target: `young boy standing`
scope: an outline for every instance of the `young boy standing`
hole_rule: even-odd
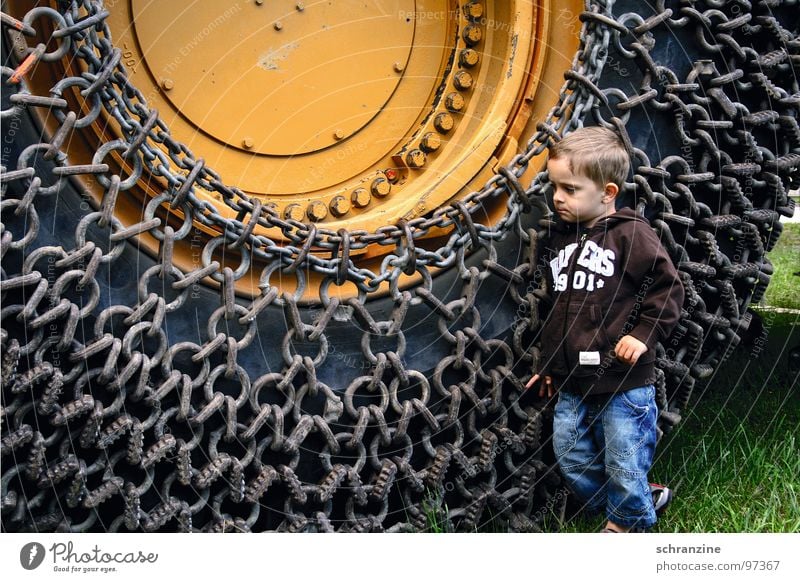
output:
[[[684,291],[673,264],[647,220],[628,208],[616,209],[615,201],[629,170],[628,154],[616,133],[600,126],[575,130],[551,147],[547,168],[554,189],[553,204],[560,219],[544,255],[547,284],[555,300],[542,328],[540,369],[527,384],[526,389],[541,381],[539,396],[559,394],[554,416],[553,444],[556,457],[567,484],[590,512],[605,512],[608,519],[604,532],[623,532],[649,528],[657,521],[647,477],[656,445],[655,344],[666,339],[680,317]]]

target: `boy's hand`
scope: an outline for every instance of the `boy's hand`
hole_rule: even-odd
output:
[[[631,366],[635,365],[641,355],[645,353],[648,350],[647,345],[630,335],[626,335],[621,338],[614,349],[617,359]]]
[[[525,387],[527,389],[531,388],[541,377],[543,380],[539,390],[539,397],[545,397],[545,390],[549,399],[554,395],[554,389],[552,379],[552,377],[548,375],[542,377],[538,374],[534,374],[534,375],[528,382]]]

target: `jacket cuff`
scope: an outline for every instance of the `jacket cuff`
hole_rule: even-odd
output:
[[[629,334],[629,335],[646,344],[649,348],[653,348],[657,342],[661,341],[661,329],[657,321],[648,320],[643,318],[637,324]]]

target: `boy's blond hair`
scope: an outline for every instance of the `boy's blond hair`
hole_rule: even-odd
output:
[[[616,184],[621,189],[628,175],[630,164],[628,153],[619,136],[612,130],[602,127],[586,127],[574,131],[568,134],[560,141],[551,146],[549,150],[550,159],[564,158],[569,162],[570,170],[575,174],[586,176],[602,189],[609,182]]]

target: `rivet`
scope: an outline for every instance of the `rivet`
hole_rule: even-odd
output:
[[[467,68],[473,67],[479,63],[479,55],[476,51],[472,49],[466,48],[461,51],[459,58],[459,62],[460,66]]]
[[[446,97],[445,104],[448,110],[455,112],[461,111],[465,105],[465,100],[463,96],[458,93],[453,92],[455,93],[451,93]]]
[[[480,27],[470,24],[465,27],[462,36],[464,40],[469,46],[473,46],[477,44],[481,41],[482,37],[482,31]]]
[[[471,88],[473,84],[473,78],[471,74],[465,71],[460,71],[455,74],[454,79],[454,84],[458,90],[467,90]]]
[[[423,137],[420,144],[421,149],[426,152],[432,152],[438,150],[441,145],[441,137],[437,133],[431,132],[427,132]]]
[[[348,213],[350,209],[350,204],[344,196],[338,195],[333,198],[330,203],[330,209],[332,214],[337,217],[340,217]]]
[[[265,0],[255,0],[255,4],[259,6],[263,5],[263,1]]]
[[[254,140],[250,137],[245,137],[242,142],[243,147],[247,149],[249,149],[253,148],[254,144]]]
[[[377,196],[381,197],[385,197],[390,193],[391,189],[391,185],[386,179],[382,178],[378,178],[372,183],[371,188],[372,193]]]
[[[480,19],[483,15],[484,11],[484,8],[482,4],[478,2],[470,2],[464,6],[464,10],[467,17],[474,20]]]
[[[307,210],[308,215],[311,220],[317,222],[322,220],[326,217],[328,213],[328,209],[326,205],[319,201],[313,201],[308,205]]]
[[[409,167],[418,169],[424,166],[426,162],[426,154],[422,150],[418,149],[412,149],[406,156],[406,161]]]
[[[334,132],[333,136],[336,140],[340,140],[344,138],[344,134],[343,130],[339,129],[338,129]]]
[[[168,91],[174,88],[174,82],[172,79],[166,78],[167,79],[163,79],[161,85],[164,90]]]
[[[278,31],[282,30],[283,26],[281,22],[280,21],[276,21],[273,26],[276,31]]]
[[[393,67],[395,71],[399,73],[403,72],[405,68],[404,64],[403,64],[399,62],[395,62]]]
[[[305,8],[304,3],[300,2],[299,1],[296,5],[296,10],[301,12],[304,11]]]
[[[284,210],[283,214],[285,219],[291,219],[300,222],[305,218],[305,212],[302,207],[298,204],[289,204]]]
[[[434,125],[437,130],[441,133],[446,133],[450,131],[454,126],[454,119],[450,114],[446,113],[439,113],[434,120]]]
[[[351,197],[352,204],[357,208],[363,208],[369,205],[371,200],[371,196],[369,192],[364,188],[358,188],[352,192]]]

